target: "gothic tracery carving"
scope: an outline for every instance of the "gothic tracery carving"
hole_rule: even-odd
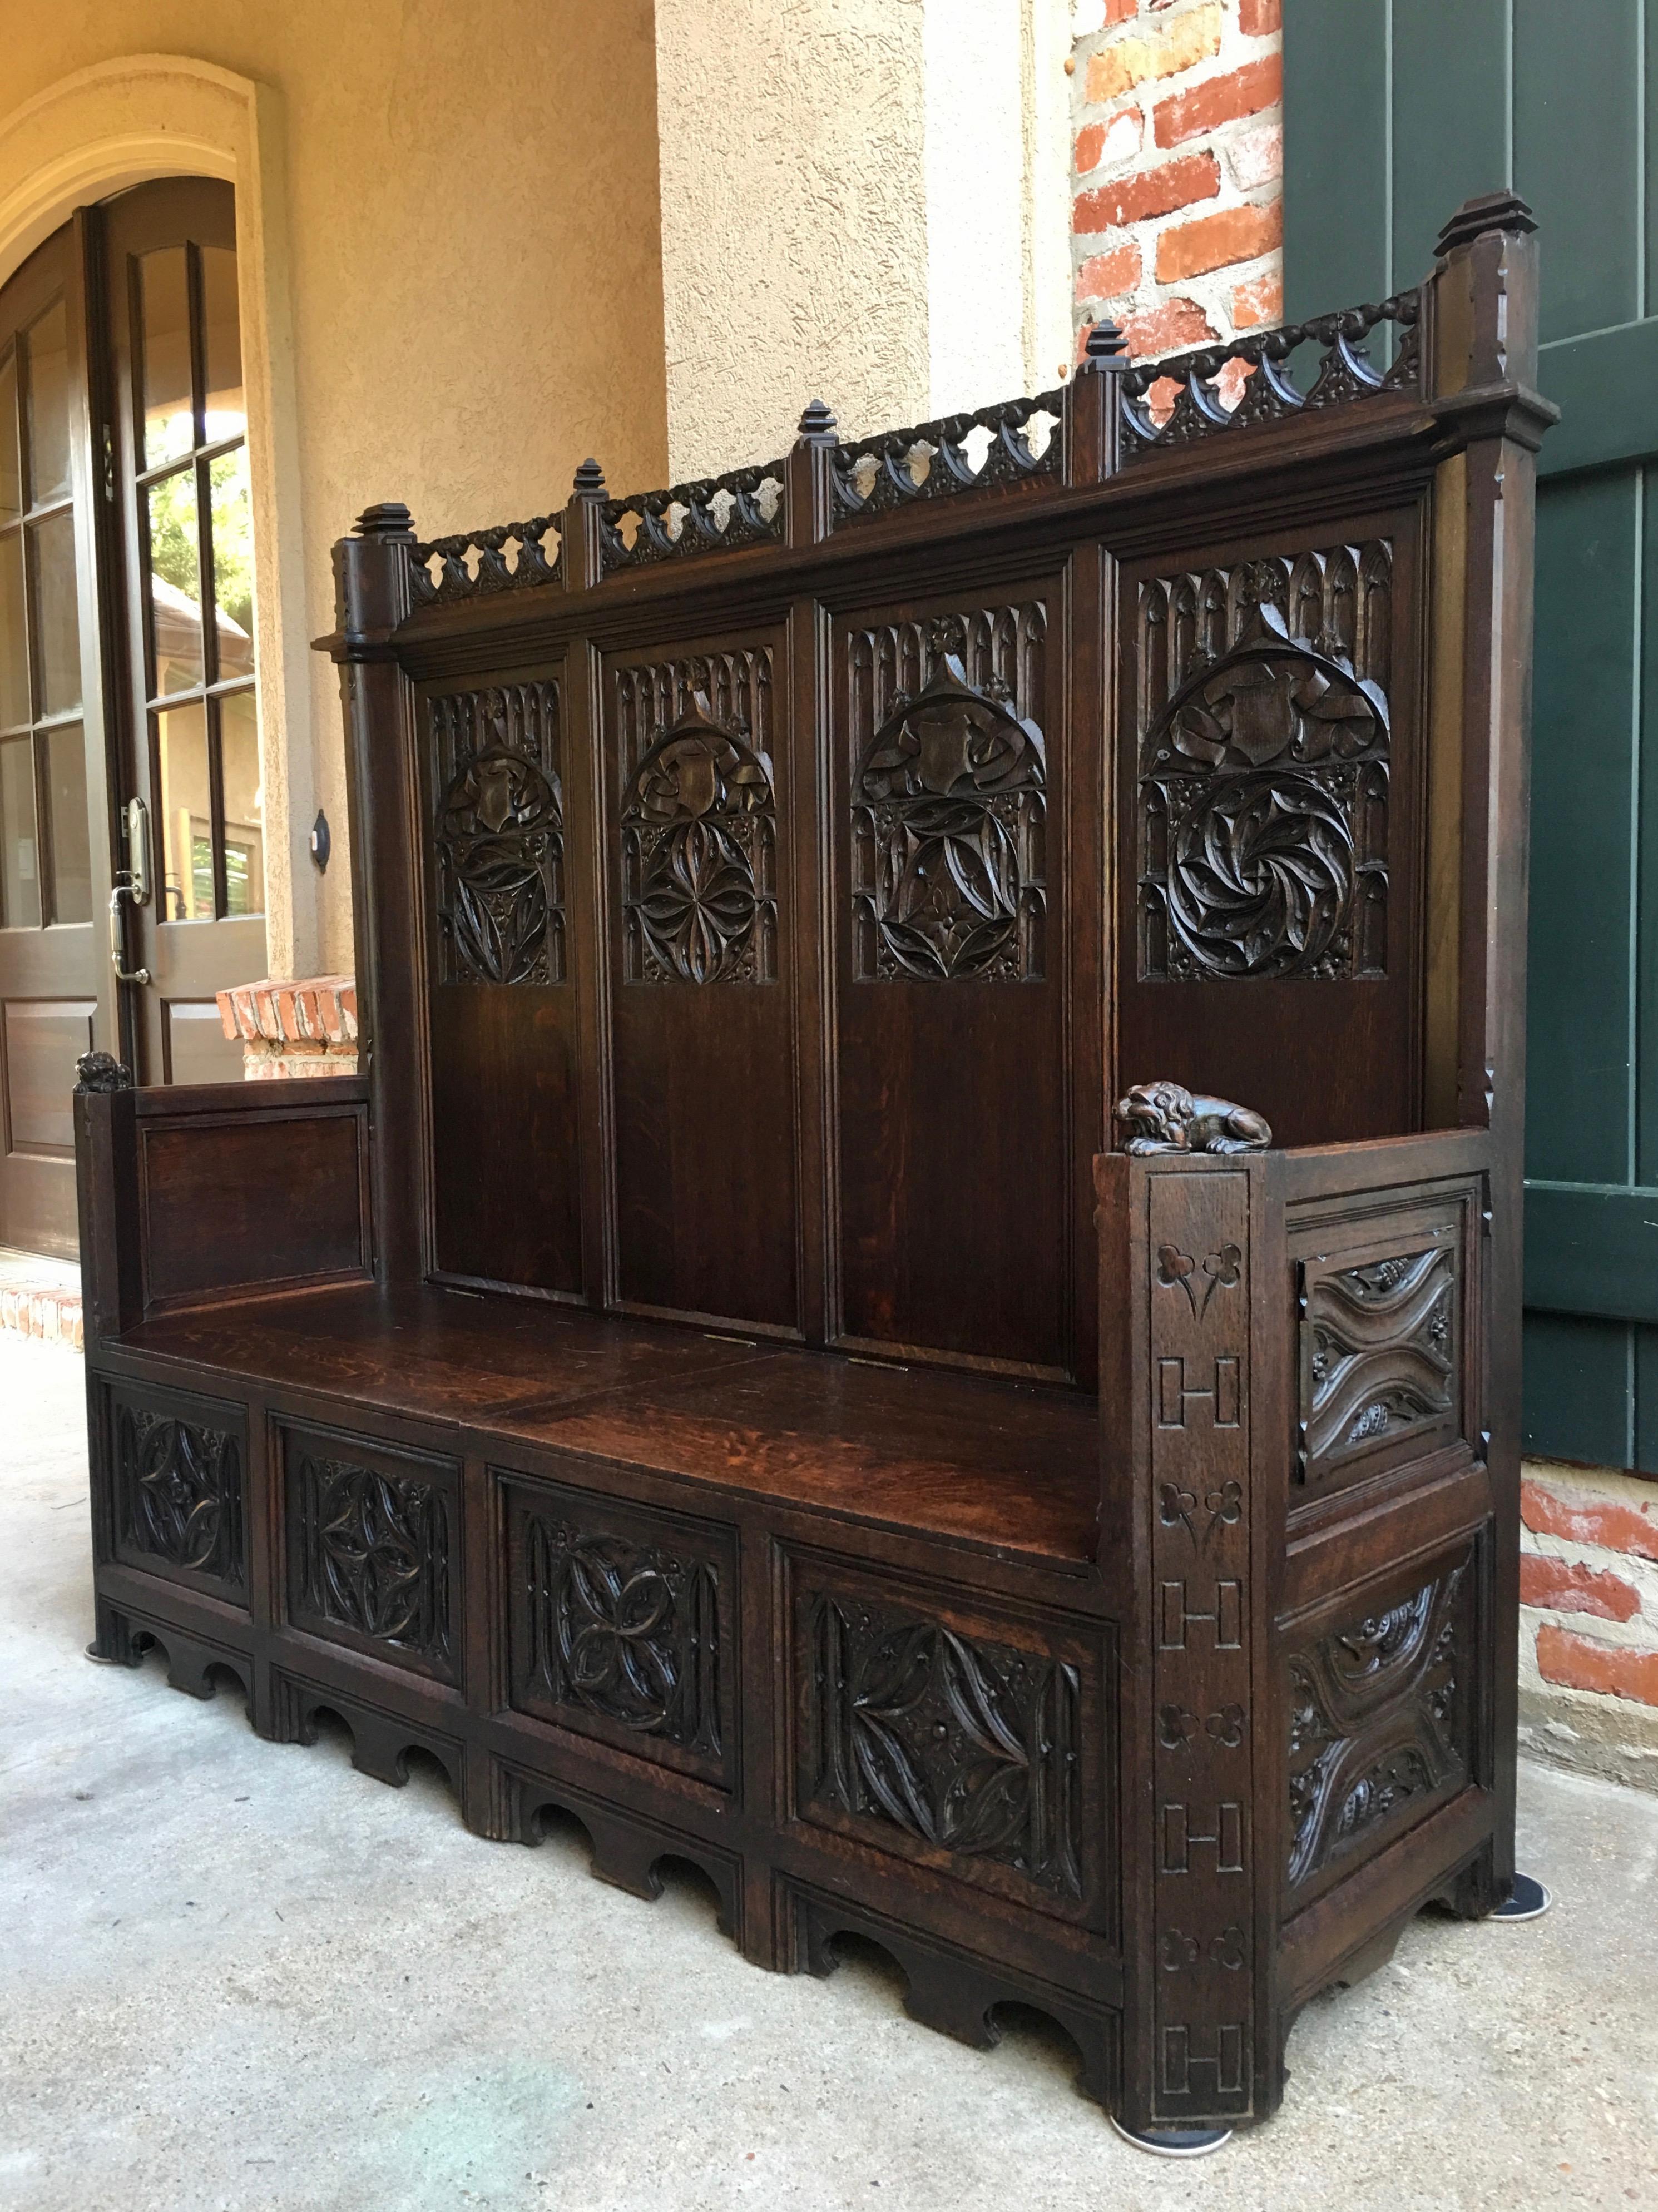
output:
[[[1385,685],[1390,562],[1380,544],[1283,561],[1266,560],[1146,586],[1142,592],[1139,821],[1142,975],[1172,979],[1363,976],[1386,972],[1390,714]]]
[[[442,981],[509,985],[561,982],[564,976],[564,826],[559,776],[557,687],[541,681],[436,698],[430,708],[438,797],[434,815],[437,874],[436,902]]]
[[[630,780],[622,812],[623,870],[629,981],[655,982],[770,981],[775,978],[776,896],[772,878],[776,830],[772,762],[752,744],[743,726],[718,720],[704,690],[696,690],[669,725],[660,730]]]
[[[216,1578],[239,1589],[243,1585],[242,1476],[239,1440],[229,1432],[146,1408],[122,1405],[116,1416],[116,1486],[120,1532],[125,1545],[174,1566]]]
[[[1044,849],[1047,775],[1045,740],[1035,720],[1019,714],[1015,681],[996,660],[995,644],[1010,641],[1007,620],[998,615],[990,632],[991,665],[970,679],[962,655],[970,631],[967,618],[950,617],[927,626],[925,679],[890,691],[860,752],[854,773],[852,849],[855,975],[863,979],[944,981],[972,976],[1023,981],[1042,975],[1046,893]],[[1035,642],[1041,637],[1039,609],[1015,617]]]
[[[1311,1273],[1306,1286],[1305,1352],[1303,1365],[1304,1474],[1314,1470],[1321,1475],[1368,1445],[1434,1425],[1453,1409],[1456,1395],[1455,1310],[1456,1253],[1443,1243],[1355,1267]]]
[[[446,1671],[452,1666],[449,1503],[441,1487],[411,1476],[397,1476],[325,1455],[306,1453],[299,1463],[298,1565],[301,1606],[312,1617],[374,1640],[413,1651]]]
[[[1081,1898],[1080,1680],[1076,1668],[1042,1654],[966,1638],[938,1622],[838,1595],[823,1595],[811,1608],[814,1743],[805,1780],[808,1798],[851,1818],[893,1824],[926,1844],[962,1856],[991,1858],[1066,1899]]]

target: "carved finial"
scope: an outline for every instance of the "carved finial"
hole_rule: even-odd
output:
[[[368,507],[358,517],[355,526],[355,534],[366,538],[395,539],[411,538],[414,536],[412,516],[408,507],[400,501],[393,501],[377,503]]]
[[[1094,324],[1088,332],[1084,345],[1084,364],[1095,368],[1120,368],[1126,366],[1127,341],[1119,327],[1107,319]]]
[[[575,473],[573,483],[573,493],[576,497],[591,500],[602,500],[606,494],[606,483],[603,468],[594,458],[588,457],[579,465]]]
[[[1514,192],[1506,190],[1478,196],[1466,200],[1444,226],[1436,243],[1436,252],[1442,258],[1484,234],[1500,231],[1514,236],[1534,231],[1539,227],[1529,206]]]
[[[837,428],[836,418],[823,401],[815,398],[809,402],[800,418],[797,434],[803,439],[833,440]]]
[[[76,1062],[76,1081],[74,1088],[76,1094],[108,1094],[133,1088],[133,1079],[130,1068],[104,1051],[92,1051],[80,1056]]]
[[[1271,1127],[1259,1114],[1220,1097],[1193,1094],[1178,1084],[1165,1080],[1135,1086],[1115,1106],[1115,1119],[1130,1133],[1125,1149],[1131,1154],[1210,1152],[1231,1155],[1265,1149],[1271,1145]]]

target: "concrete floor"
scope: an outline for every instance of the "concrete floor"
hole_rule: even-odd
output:
[[[1311,2007],[1290,2040],[1292,2083],[1282,2118],[1208,2161],[1176,2166],[1131,2150],[1077,2094],[1064,2038],[1021,2029],[991,2054],[969,2051],[907,2020],[893,1975],[855,1961],[823,1984],[751,1969],[713,1929],[711,1903],[693,1886],[645,1905],[589,1879],[579,1843],[556,1838],[534,1852],[468,1836],[440,1781],[423,1771],[400,1792],[356,1774],[342,1743],[274,1747],[252,1736],[235,1697],[203,1705],[165,1688],[155,1661],[131,1674],[82,1662],[89,1631],[81,1359],[64,1349],[0,1340],[0,2205],[43,2212],[690,2212],[746,2204],[923,2212],[1149,2212],[1200,2203],[1207,2212],[1463,2212],[1463,2208],[1658,2207],[1658,1799],[1533,1766],[1522,1770],[1523,1862],[1556,1888],[1556,1911],[1531,1926],[1417,1921],[1389,1970]]]

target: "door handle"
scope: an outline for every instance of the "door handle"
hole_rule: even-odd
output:
[[[131,898],[137,902],[134,888],[130,880],[117,881],[110,895],[109,910],[110,952],[116,981],[124,984],[148,985],[153,980],[147,966],[128,970],[125,965],[125,948],[121,903],[123,899]]]

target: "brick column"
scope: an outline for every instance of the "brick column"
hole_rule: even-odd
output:
[[[292,981],[265,979],[218,993],[217,1000],[226,1038],[243,1041],[245,1079],[315,1077],[356,1073],[357,1027],[355,981],[351,976],[332,975]]]
[[[1212,343],[1282,318],[1283,126],[1280,0],[1077,0],[1073,55],[1073,233],[1078,354],[1093,323],[1107,319],[1120,325],[1135,356],[1169,354]]]

